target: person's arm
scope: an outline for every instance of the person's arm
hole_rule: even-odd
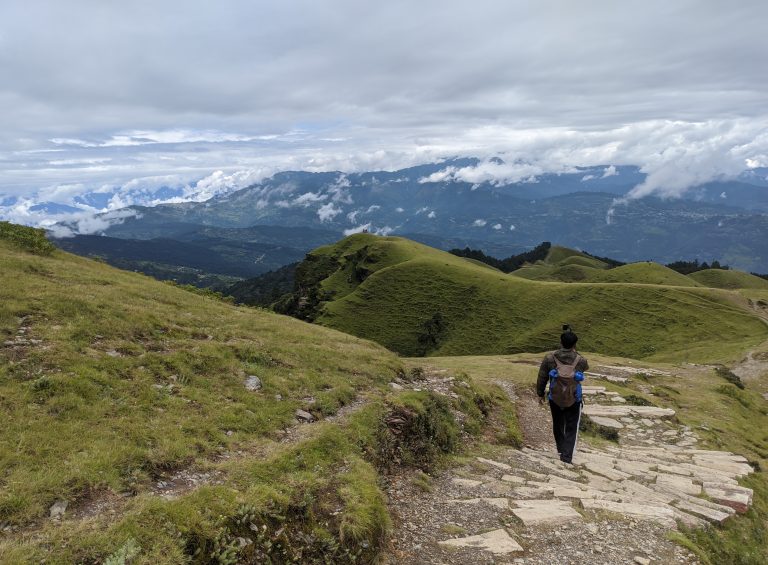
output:
[[[548,374],[551,369],[550,355],[548,353],[542,361],[539,369],[536,388],[537,396],[540,398],[544,398],[545,394],[546,386],[549,378],[549,374]]]
[[[589,369],[589,365],[587,359],[582,356],[581,357],[576,368],[577,371],[585,372]]]

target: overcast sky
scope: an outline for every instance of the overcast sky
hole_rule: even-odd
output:
[[[354,170],[398,167],[458,154],[486,157],[501,153],[507,162],[534,163],[540,170],[561,170],[573,165],[637,164],[652,175],[640,191],[677,195],[693,184],[768,162],[768,1],[658,0],[417,1],[163,0],[5,0],[0,11],[0,204],[11,202],[69,201],[81,192],[127,186],[181,185],[206,177],[203,193],[190,190],[187,197],[199,199],[285,168]],[[515,178],[514,171],[500,169],[493,174]]]

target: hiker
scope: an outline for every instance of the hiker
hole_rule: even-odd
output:
[[[546,354],[540,366],[537,382],[537,394],[541,405],[545,404],[545,391],[548,380],[550,384],[548,398],[552,416],[554,436],[561,462],[571,463],[576,443],[582,403],[580,382],[584,379],[583,372],[588,369],[587,360],[576,352],[575,348],[578,338],[568,325],[564,325],[560,340],[562,346],[559,350]]]

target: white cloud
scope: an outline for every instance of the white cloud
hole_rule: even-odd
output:
[[[473,222],[473,226],[476,227],[484,227],[487,223],[487,221],[483,219],[477,219]]]
[[[368,214],[380,209],[382,207],[379,205],[371,205],[366,211],[365,213]]]
[[[509,229],[510,231],[514,231],[516,228],[516,226],[514,225],[510,225]]]
[[[326,222],[332,220],[336,216],[342,212],[342,208],[336,208],[332,202],[329,202],[320,207],[317,211],[317,215],[321,222]]]
[[[502,229],[502,225],[499,223],[497,223],[492,226],[494,230],[500,230]]]
[[[589,174],[582,177],[581,181],[584,182],[595,179],[596,177],[593,175]]]
[[[613,165],[609,165],[604,171],[601,177],[602,179],[613,176],[617,176],[619,174],[617,168]]]
[[[308,207],[313,204],[324,201],[328,198],[328,194],[313,193],[309,192],[301,195],[293,199],[292,204],[297,206]]]
[[[395,211],[399,213],[403,213],[405,210],[401,207],[397,207]]]
[[[359,210],[355,210],[355,211],[350,212],[347,214],[347,218],[350,222],[354,223],[360,211]]]
[[[428,218],[433,219],[437,216],[436,215],[435,211],[431,211],[427,216]]]
[[[360,225],[353,228],[347,229],[342,232],[346,236],[364,232],[365,231],[370,230],[371,223],[365,223],[367,224]]]
[[[389,226],[383,226],[385,227],[378,228],[373,231],[378,235],[385,236],[391,234],[394,230],[395,229]]]

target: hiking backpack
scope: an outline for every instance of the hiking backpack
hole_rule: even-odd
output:
[[[576,367],[582,358],[577,354],[572,364],[568,364],[561,362],[553,353],[553,357],[557,368],[549,372],[550,382],[549,399],[561,408],[565,409],[571,406],[576,402],[581,402],[581,383],[584,379],[583,372],[576,371]]]

